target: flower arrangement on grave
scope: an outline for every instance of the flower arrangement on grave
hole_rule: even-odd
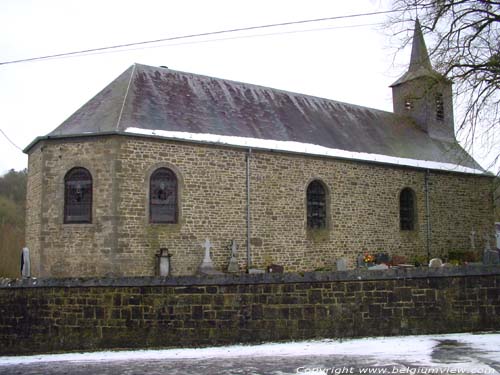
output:
[[[363,261],[364,259],[365,264],[370,265],[374,263],[376,259],[374,255],[372,254],[365,253],[364,256]]]

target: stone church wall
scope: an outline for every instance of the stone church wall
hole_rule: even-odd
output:
[[[214,265],[220,270],[226,270],[230,255],[229,244],[234,238],[238,245],[238,262],[243,271],[246,266],[246,150],[242,149],[128,136],[103,136],[95,137],[44,141],[30,154],[28,197],[32,210],[28,214],[27,243],[34,253],[38,276],[150,276],[155,274],[155,255],[162,246],[170,249],[173,275],[194,275],[203,257],[202,244],[207,237],[214,245],[212,250]],[[345,257],[353,268],[357,254],[382,252],[405,256],[410,260],[416,255],[426,255],[427,232],[425,202],[425,171],[317,157],[252,150],[250,158],[251,192],[251,253],[253,266],[262,268],[272,263],[285,266],[285,272],[309,271],[331,266],[338,257]],[[430,173],[430,217],[432,229],[431,251],[433,256],[445,254],[450,250],[470,250],[470,234],[473,229],[477,233],[476,247],[482,246],[481,236],[493,227],[492,178],[434,171]],[[74,166],[83,166],[90,171],[94,179],[93,224],[63,224],[64,174]],[[149,224],[148,219],[149,176],[158,167],[168,167],[176,173],[179,183],[180,208],[178,224]],[[320,179],[327,188],[328,218],[327,229],[310,231],[306,226],[306,188],[313,179]],[[415,231],[400,231],[399,226],[399,192],[405,187],[411,187],[416,195],[417,223]]]
[[[202,346],[269,341],[392,335],[427,334],[500,330],[500,266],[490,267],[475,267],[374,271],[352,271],[323,273],[289,274],[164,278],[56,279],[22,280],[0,283],[0,355],[12,355],[81,350]]]

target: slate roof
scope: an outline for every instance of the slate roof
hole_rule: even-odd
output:
[[[447,142],[431,138],[408,117],[399,116],[392,113],[331,100],[238,82],[138,64],[134,64],[54,130],[45,137],[38,138],[25,150],[28,151],[39,139],[68,137],[94,134],[125,133],[127,128],[194,133],[205,133],[226,136],[248,137],[268,140],[289,141],[318,145],[335,149],[454,164],[484,171],[456,142]]]

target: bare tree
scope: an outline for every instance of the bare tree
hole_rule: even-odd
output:
[[[457,111],[457,134],[469,151],[473,148],[475,140],[481,139],[483,145],[489,142],[489,152],[495,152],[494,158],[490,158],[492,164],[486,168],[498,168],[500,159],[500,120],[499,113],[500,91],[500,1],[488,0],[393,0],[394,15],[390,21],[391,29],[403,46],[410,42],[411,34],[407,30],[413,27],[413,22],[418,16],[427,41],[434,68],[454,83],[454,94]]]

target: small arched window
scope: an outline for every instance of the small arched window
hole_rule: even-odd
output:
[[[327,220],[326,194],[326,190],[323,184],[317,180],[313,180],[309,185],[307,189],[307,227],[310,229],[322,229],[326,228]]]
[[[64,209],[64,223],[92,223],[92,177],[89,171],[84,168],[78,167],[70,170],[66,175],[64,179],[65,188]]]
[[[178,215],[177,199],[178,189],[177,178],[173,171],[167,168],[159,168],[152,173],[150,180],[149,211],[149,221],[152,223],[177,223]]]
[[[404,188],[400,194],[400,230],[414,230],[415,224],[415,195],[412,189],[408,188]]]

